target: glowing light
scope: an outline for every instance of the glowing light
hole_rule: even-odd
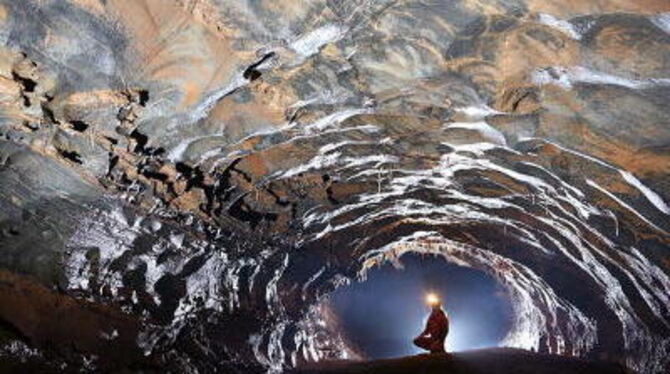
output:
[[[439,304],[440,300],[438,296],[437,295],[433,293],[429,293],[426,297],[426,300],[427,304],[432,305],[430,306]]]

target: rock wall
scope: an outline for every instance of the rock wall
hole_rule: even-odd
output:
[[[487,271],[506,287],[516,316],[504,345],[564,354],[618,360],[643,373],[666,372],[670,347],[670,151],[670,3],[661,0],[541,1],[502,0],[308,1],[144,0],[5,0],[0,2],[0,255],[2,288],[40,290],[16,296],[14,291],[0,292],[3,354],[37,358],[58,369],[81,366],[102,369],[167,367],[203,371],[279,371],[303,362],[352,355],[320,301],[337,286],[364,276],[367,269],[411,251],[443,255],[446,260]],[[73,325],[56,323],[41,305],[54,302],[81,316],[81,334],[63,334]],[[100,315],[121,320],[113,331],[101,330]],[[133,353],[120,358],[108,352],[117,348]]]

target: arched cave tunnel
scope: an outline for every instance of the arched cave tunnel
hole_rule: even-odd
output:
[[[434,256],[404,255],[398,267],[388,263],[370,270],[362,281],[343,286],[330,294],[324,306],[332,318],[327,320],[350,348],[349,355],[370,359],[400,357],[419,353],[420,349],[412,344],[412,339],[423,330],[429,311],[424,301],[427,294],[435,294],[439,299],[450,320],[450,331],[445,345],[448,352],[499,346],[510,330],[512,319],[512,307],[504,288],[492,277],[482,271],[448,263],[444,258]]]
[[[556,0],[349,0],[345,1],[157,0],[0,0],[0,372],[120,372],[279,373],[362,359],[371,360],[416,354],[410,340],[421,330],[427,311],[422,301],[426,287],[441,295],[453,324],[446,348],[457,352],[483,347],[506,347],[536,357],[613,365],[643,374],[670,372],[670,43],[670,2],[663,0],[560,1]]]

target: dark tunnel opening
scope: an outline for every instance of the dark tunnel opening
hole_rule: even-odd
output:
[[[369,270],[365,280],[340,287],[330,295],[328,303],[337,323],[337,329],[352,350],[362,357],[372,359],[396,357],[420,353],[420,349],[413,345],[412,341],[423,329],[430,311],[425,302],[426,295],[431,292],[439,295],[442,305],[450,320],[450,331],[445,344],[447,351],[459,351],[496,346],[504,339],[512,324],[512,307],[505,291],[495,278],[482,271],[449,263],[442,257],[411,254],[401,257],[402,268],[396,268],[391,262]]]

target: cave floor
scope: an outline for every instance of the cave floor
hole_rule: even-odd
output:
[[[435,373],[464,374],[596,374],[634,373],[616,363],[593,361],[570,357],[544,354],[538,354],[523,350],[504,348],[494,348],[462,352],[446,355],[438,355],[424,354],[399,358],[360,362],[349,362],[345,361],[329,362],[304,367],[293,372],[298,374],[321,373],[383,373],[387,374],[402,373],[430,374]]]

